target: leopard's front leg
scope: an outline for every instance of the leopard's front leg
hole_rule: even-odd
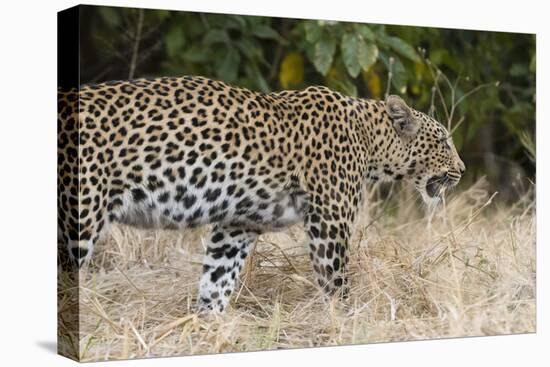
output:
[[[309,245],[310,257],[319,286],[323,289],[330,295],[337,294],[343,297],[347,296],[349,290],[346,271],[349,260],[349,256],[348,252],[350,235],[350,225],[348,221],[352,220],[352,215],[345,215],[343,213],[332,211],[322,206],[312,206],[305,219],[305,228],[309,238]]]
[[[255,231],[228,226],[216,225],[211,232],[207,246],[207,250],[203,262],[203,271],[199,287],[199,296],[198,303],[199,311],[205,311],[222,312],[228,303],[237,281],[245,260],[251,248],[259,233]]]

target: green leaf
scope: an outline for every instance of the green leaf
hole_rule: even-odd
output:
[[[178,25],[174,25],[165,35],[164,40],[166,48],[167,55],[171,58],[176,58],[181,52],[183,48],[185,41],[183,33],[183,29]]]
[[[362,24],[358,24],[356,29],[361,36],[365,39],[370,41],[374,41],[376,40],[376,36],[375,35],[368,25]]]
[[[252,34],[259,38],[266,39],[277,40],[281,40],[281,38],[279,34],[273,29],[270,26],[262,24],[260,24],[255,26],[252,30]]]
[[[206,34],[203,39],[203,44],[205,45],[209,45],[219,43],[225,43],[230,42],[230,39],[226,31],[221,29],[210,29]]]
[[[226,18],[226,23],[225,21],[226,28],[231,29],[238,29],[242,30],[246,28],[246,22],[245,17],[244,17],[240,15],[231,15],[227,17],[228,16],[224,15],[221,17]]]
[[[383,52],[380,52],[379,56],[382,61],[389,71],[391,71],[391,83],[398,93],[402,94],[406,92],[407,86],[408,75],[403,64],[399,58],[394,56],[389,56]]]
[[[309,43],[305,43],[304,46],[305,53],[308,59],[313,63],[313,62],[315,58],[315,44]]]
[[[265,24],[270,22],[270,17],[258,16],[246,16],[245,19],[249,26],[254,27],[260,24]]]
[[[342,36],[341,45],[341,49],[343,61],[350,76],[354,78],[357,77],[361,70],[361,66],[358,59],[358,45],[363,42],[358,38],[356,34],[352,33],[346,33]]]
[[[218,78],[227,82],[231,83],[235,81],[237,77],[238,73],[239,66],[241,59],[239,52],[234,48],[230,47],[227,50],[219,60],[217,64],[216,70],[216,74]]]
[[[193,45],[186,49],[182,56],[186,61],[193,62],[204,62],[209,60],[210,59],[209,54],[209,49],[200,44],[193,44]]]
[[[321,36],[322,30],[319,26],[317,22],[318,21],[305,21],[305,25],[306,39],[308,42],[313,43],[317,42]]]
[[[357,55],[359,64],[364,71],[368,71],[371,66],[377,61],[379,52],[378,48],[375,43],[370,42],[360,41],[358,45]]]
[[[263,54],[263,50],[259,43],[253,38],[243,38],[238,41],[234,43],[240,51],[242,55],[243,55],[248,59],[255,62],[258,61],[263,64],[267,63],[265,59]]]
[[[334,55],[336,48],[336,42],[330,34],[324,33],[318,41],[316,42],[314,50],[314,59],[312,60],[315,67],[321,74],[325,76],[329,71],[333,61]]]
[[[261,91],[265,93],[269,93],[271,90],[268,83],[261,72],[260,71],[256,69],[256,75],[257,83]]]
[[[171,21],[175,24],[184,27],[186,39],[193,40],[192,42],[197,42],[196,38],[200,39],[206,32],[209,28],[207,25],[206,17],[200,17],[193,13],[182,13],[178,18]],[[171,14],[181,14],[179,13],[173,13]]]
[[[390,48],[390,43],[389,39],[390,37],[386,34],[385,29],[385,27],[381,26],[374,28],[375,37],[377,44],[378,47],[387,50]]]
[[[253,83],[252,89],[259,90],[263,92],[270,92],[270,88],[267,82],[255,63],[245,63],[245,71],[248,77]]]
[[[325,81],[328,87],[344,94],[348,96],[357,96],[357,89],[355,85],[351,79],[346,75],[345,71],[339,72],[330,72]]]
[[[407,81],[408,77],[407,73],[403,64],[399,58],[394,57],[394,60],[392,70],[392,83],[398,92],[398,93],[402,94],[406,93],[407,87]]]
[[[510,76],[515,77],[520,77],[526,75],[528,72],[528,67],[526,64],[522,63],[514,63],[510,68],[509,72]]]
[[[391,48],[398,53],[403,56],[415,62],[419,60],[419,56],[413,47],[401,39],[397,37],[387,37],[386,41]]]

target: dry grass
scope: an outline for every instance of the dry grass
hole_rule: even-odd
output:
[[[283,233],[265,235],[258,242],[245,268],[243,281],[226,313],[220,316],[198,316],[192,313],[203,254],[203,238],[209,228],[186,232],[147,232],[124,227],[115,227],[108,240],[97,248],[91,269],[80,275],[80,288],[66,277],[61,278],[61,289],[79,291],[80,299],[68,297],[68,291],[60,293],[60,333],[65,342],[60,344],[63,354],[78,355],[83,361],[228,352],[486,335],[535,332],[535,211],[533,194],[526,195],[524,200],[513,205],[501,206],[488,194],[481,180],[469,189],[448,199],[446,206],[429,220],[419,214],[416,194],[400,190],[400,196],[409,198],[387,205],[376,199],[378,190],[374,190],[368,210],[358,224],[354,238],[349,272],[352,287],[349,300],[326,299],[314,284],[302,230],[294,227]],[[80,342],[71,337],[67,311],[79,307]]]

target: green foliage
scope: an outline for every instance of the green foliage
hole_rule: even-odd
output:
[[[413,46],[399,38],[388,34],[384,26],[337,22],[317,21],[307,20],[303,24],[297,23],[296,28],[303,29],[302,35],[298,32],[297,44],[301,44],[316,71],[325,77],[324,83],[333,85],[338,90],[344,93],[357,92],[358,77],[361,72],[367,73],[379,61],[386,69],[390,73],[389,59],[393,59],[391,72],[394,76],[393,83],[396,89],[402,93],[406,92],[407,84],[407,75],[401,58],[413,61],[420,61],[419,57]],[[329,73],[333,68],[338,70],[338,74]],[[337,67],[342,62],[345,68]]]
[[[336,41],[331,33],[323,32],[323,33],[313,46],[314,50],[313,54],[310,53],[310,58],[318,71],[323,75],[327,75],[333,62],[334,54],[336,50]]]
[[[359,49],[360,45],[364,45],[358,34],[354,33],[344,33],[341,40],[341,47],[342,57],[345,65],[347,69],[348,73],[351,77],[356,78],[359,74],[361,70],[361,67],[359,55]]]
[[[249,16],[145,10],[135,76],[203,75],[264,92],[289,88],[300,88],[314,84],[322,84],[348,95],[382,99],[385,92],[400,94],[419,110],[428,111],[433,106],[436,117],[446,122],[445,106],[452,106],[452,94],[456,101],[476,87],[487,84],[492,86],[480,89],[457,106],[453,123],[465,118],[453,133],[453,138],[459,150],[489,151],[520,163],[527,170],[534,173],[534,144],[529,143],[534,135],[536,54],[534,35],[365,24],[328,21],[286,19]],[[88,83],[102,80],[127,78],[132,54],[135,49],[139,9],[99,7],[86,7],[82,19],[83,34],[92,35],[83,38],[81,49],[82,81]],[[441,98],[432,94],[434,84],[443,91]],[[439,70],[441,76],[434,75],[433,70]],[[431,68],[426,64],[425,58],[430,60]],[[493,87],[498,80],[501,86]]]

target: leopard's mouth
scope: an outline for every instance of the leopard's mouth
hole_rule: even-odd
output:
[[[440,198],[444,192],[446,187],[450,185],[451,181],[446,173],[445,174],[433,176],[427,181],[426,186],[426,192],[430,198]]]

